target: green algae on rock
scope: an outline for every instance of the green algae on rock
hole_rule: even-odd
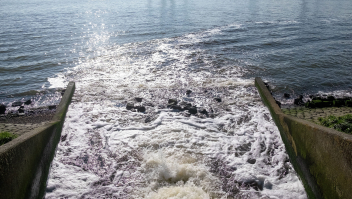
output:
[[[0,135],[0,145],[2,145],[18,137],[18,135],[10,133],[11,132],[1,132]]]
[[[346,114],[348,115],[338,117],[331,115],[327,117],[321,117],[318,119],[321,125],[343,132],[350,134],[352,134],[352,115],[350,114]]]

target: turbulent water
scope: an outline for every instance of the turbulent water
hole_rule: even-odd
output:
[[[0,4],[0,102],[10,106],[13,101],[32,99],[32,108],[59,103],[61,89],[70,81],[76,81],[76,91],[68,111],[59,145],[51,167],[45,198],[303,198],[307,197],[301,182],[289,161],[278,131],[254,86],[254,76],[260,76],[269,81],[275,95],[280,101],[284,91],[294,96],[299,94],[332,93],[336,95],[351,95],[352,2],[340,0],[334,1],[278,1],[225,0],[220,2],[195,0],[125,1],[121,2],[103,1],[53,1],[49,0],[9,1],[2,0]],[[199,113],[195,114],[168,107],[168,99],[176,99],[181,107],[196,106]],[[126,110],[127,103],[145,107],[145,112],[139,112],[135,109]],[[136,97],[143,98],[141,102],[136,101]],[[291,103],[292,98],[282,103]]]

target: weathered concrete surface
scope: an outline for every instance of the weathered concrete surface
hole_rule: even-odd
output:
[[[46,121],[48,122],[36,123],[32,124],[28,123],[26,124],[22,124],[4,123],[0,123],[0,132],[10,132],[19,136],[20,136],[37,128],[41,126],[43,126],[49,123],[51,121]]]
[[[42,198],[45,190],[45,186],[49,169],[57,144],[59,141],[65,115],[69,104],[75,89],[75,85],[74,82],[70,82],[52,120],[44,125],[38,127],[1,146],[0,147],[0,199],[35,198]]]
[[[329,128],[318,125],[314,123],[285,114],[280,109],[260,78],[256,78],[255,83],[264,102],[268,107],[275,122],[279,129],[292,163],[301,178],[307,192],[309,198],[351,198],[352,176],[352,136]]]
[[[343,116],[348,114],[352,114],[352,107],[336,107],[316,108],[311,108],[299,107],[295,107],[297,108],[282,109],[282,112],[288,115],[294,116],[295,117],[313,122],[319,124],[319,122],[318,118],[321,117],[326,117],[331,115],[339,117],[339,116]]]

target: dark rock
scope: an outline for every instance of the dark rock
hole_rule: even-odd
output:
[[[192,93],[192,91],[191,90],[187,90],[186,93],[188,95]]]
[[[187,103],[183,102],[180,104],[183,108],[183,110],[189,110],[192,106],[192,104],[191,103]]]
[[[256,163],[256,159],[250,158],[246,161],[251,164],[255,164]]]
[[[177,103],[178,103],[176,99],[169,99],[168,102],[169,105],[177,105]]]
[[[0,114],[5,114],[6,108],[6,106],[2,104],[0,104]]]
[[[145,112],[146,110],[147,109],[143,106],[136,106],[138,107],[134,107],[136,108],[138,112]]]
[[[221,102],[222,101],[221,98],[214,98],[214,100],[218,101],[216,102]]]
[[[268,83],[264,82],[264,84],[267,88],[270,92],[270,88]]]
[[[30,98],[29,100],[28,100],[25,102],[23,103],[26,105],[30,105],[32,102]]]
[[[182,110],[182,107],[178,105],[171,105],[170,108],[178,110]]]
[[[202,108],[199,110],[199,114],[200,113],[207,115],[209,113],[205,110],[207,109]]]
[[[333,100],[333,105],[336,107],[340,107],[345,105],[345,102],[342,100]]]
[[[20,106],[24,103],[20,101],[16,101],[18,102],[13,102],[12,105],[12,107]]]
[[[143,122],[148,123],[152,121],[152,118],[148,116],[145,120],[145,121]]]
[[[126,108],[128,110],[132,110],[130,109],[134,108],[134,104],[132,103],[127,103]]]
[[[63,96],[66,90],[67,89],[65,89],[61,91],[61,95]]]
[[[188,110],[190,114],[196,114],[197,112],[197,108],[194,106],[192,107]]]
[[[281,108],[281,102],[280,102],[276,100],[275,99],[276,104]]]
[[[304,105],[303,98],[303,97],[301,94],[298,98],[294,99],[294,104],[297,105]]]
[[[142,102],[142,100],[143,98],[136,97],[135,100],[138,102]]]
[[[334,101],[335,99],[335,97],[333,96],[327,96],[327,100],[330,101]]]
[[[315,96],[317,97],[313,97],[312,100],[322,100],[322,98],[318,96],[319,97]]]
[[[346,100],[345,103],[346,106],[351,107],[352,107],[352,100]]]
[[[154,104],[153,104],[149,102],[144,104],[146,106],[154,107]]]
[[[49,110],[57,109],[55,108],[58,106],[54,105],[51,105],[47,107],[49,108]]]
[[[18,113],[24,113],[24,107],[22,106],[18,109]]]
[[[290,98],[290,94],[286,93],[284,93],[284,97],[286,98]]]

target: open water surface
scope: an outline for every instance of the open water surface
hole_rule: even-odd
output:
[[[278,131],[267,109],[262,103],[253,82],[255,76],[260,76],[269,81],[275,96],[280,98],[285,91],[295,96],[301,94],[331,93],[337,95],[351,95],[352,29],[352,2],[347,0],[326,1],[304,0],[299,1],[245,0],[204,1],[199,0],[65,1],[38,0],[20,1],[0,0],[0,102],[9,105],[14,101],[32,98],[33,107],[59,103],[61,89],[70,81],[75,81],[77,89],[67,115],[61,139],[51,169],[45,198],[307,198],[302,184],[289,161]],[[187,112],[168,108],[167,103],[170,98],[207,110],[207,114],[191,115]],[[125,109],[127,102],[147,108],[144,113]],[[143,98],[142,102],[135,101],[135,97]],[[222,98],[218,103],[214,98]],[[186,90],[192,90],[188,96]]]

